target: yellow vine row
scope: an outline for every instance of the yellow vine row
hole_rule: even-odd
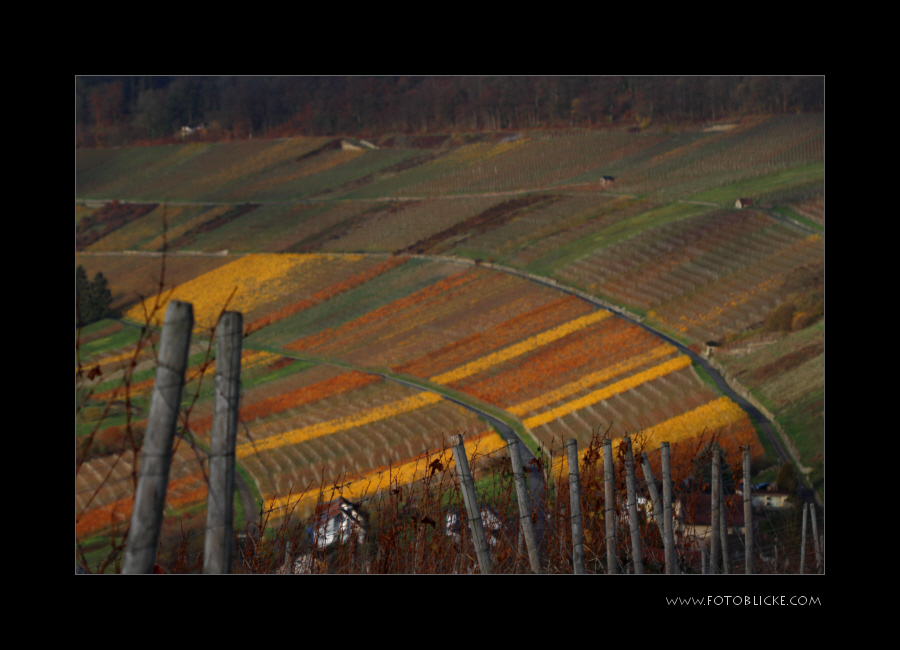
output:
[[[486,369],[527,353],[539,347],[550,343],[574,332],[612,316],[612,312],[600,310],[581,317],[515,344],[450,371],[432,377],[430,381],[440,384],[448,384],[480,372]]]
[[[509,412],[518,416],[538,409],[548,404],[565,398],[571,395],[630,371],[640,366],[670,354],[676,350],[675,346],[664,344],[654,348],[643,354],[634,356],[603,370],[584,376],[580,379],[553,390],[547,392],[537,397],[508,408]]]
[[[381,469],[369,472],[343,486],[335,491],[334,498],[339,495],[352,501],[375,494],[387,488],[392,484],[404,484],[427,477],[429,470],[425,457],[420,457],[387,469]],[[286,513],[278,513],[277,509],[292,507],[302,512],[311,509],[317,503],[319,496],[318,491],[304,493],[306,494],[279,497],[275,496],[266,499],[265,505],[267,510],[273,510],[272,516],[276,518]],[[471,437],[463,443],[468,457],[475,453],[485,455],[507,447],[507,442],[495,432],[489,431]],[[454,467],[453,455],[448,448],[429,458],[433,461],[438,459],[446,472]],[[324,501],[330,500],[325,492]]]
[[[598,390],[543,413],[524,420],[525,426],[532,428],[556,419],[638,386],[646,382],[687,367],[692,363],[689,357],[683,355],[676,358]]]
[[[675,443],[695,438],[705,430],[712,431],[732,425],[749,416],[729,397],[723,396],[697,408],[667,420],[642,431],[640,435],[644,442],[644,448],[648,450],[658,449],[661,442]],[[568,461],[566,455],[562,454],[553,458],[552,471],[554,476],[560,475],[565,476],[568,472]],[[578,452],[579,459],[584,457],[589,448],[585,447]],[[599,458],[603,456],[601,447]]]
[[[315,424],[272,436],[253,443],[246,443],[236,447],[236,456],[240,458],[268,450],[272,450],[283,446],[295,444],[355,427],[382,420],[440,402],[441,396],[434,393],[421,393],[416,395],[355,415]]]

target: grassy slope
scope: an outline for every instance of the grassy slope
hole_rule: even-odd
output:
[[[538,275],[552,276],[558,270],[597,250],[610,246],[629,237],[669,222],[692,217],[709,212],[715,208],[707,206],[683,203],[673,203],[666,206],[644,212],[632,218],[592,233],[567,245],[548,252],[544,257],[526,266],[525,270]]]
[[[821,495],[824,483],[824,350],[818,352],[819,344],[824,348],[825,324],[823,320],[802,330],[791,333],[779,342],[740,357],[719,356],[718,360],[770,410],[799,449],[802,463],[815,469],[811,477]]]
[[[703,192],[689,198],[690,200],[714,202],[726,206],[732,205],[737,197],[761,197],[797,187],[824,182],[824,163],[813,163],[795,168],[734,183],[724,187]]]

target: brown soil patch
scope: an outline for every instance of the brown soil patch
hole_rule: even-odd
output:
[[[236,207],[188,231],[169,244],[169,248],[176,250],[189,245],[195,241],[200,235],[214,230],[258,208],[258,204],[245,204]]]
[[[341,142],[339,139],[335,139],[316,149],[300,156],[294,160],[297,162],[301,162],[317,155],[325,151],[341,148]]]
[[[395,254],[423,254],[451,238],[463,234],[483,234],[503,225],[519,215],[522,210],[536,204],[554,200],[558,197],[552,195],[531,195],[514,199],[495,205],[480,213],[431,236],[418,241],[407,248],[396,251]]]
[[[773,362],[756,369],[748,375],[752,384],[763,383],[777,376],[787,372],[799,366],[805,362],[816,357],[824,352],[824,342],[820,341],[803,347],[798,350],[789,353]]]
[[[403,201],[401,202],[392,202],[386,205],[381,204],[349,217],[317,232],[293,244],[282,251],[288,253],[310,253],[320,250],[323,244],[330,241],[339,239],[351,231],[360,228],[378,213],[395,214],[418,204],[422,201]]]
[[[311,197],[316,197],[326,195],[339,194],[359,189],[381,178],[387,174],[394,174],[422,165],[448,153],[444,151],[428,151],[399,162],[369,174],[349,180],[336,187],[331,187],[311,195]]]
[[[158,204],[121,204],[116,200],[105,205],[93,213],[82,218],[76,228],[76,250],[81,251],[108,234],[121,227],[144,216],[156,208]]]

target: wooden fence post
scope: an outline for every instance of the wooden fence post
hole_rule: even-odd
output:
[[[815,508],[813,504],[808,504],[810,513],[814,543],[817,573],[821,573],[823,566],[823,559],[822,557],[817,529],[817,524]]]
[[[466,455],[463,440],[463,435],[451,435],[450,442],[459,477],[465,505],[469,521],[469,528],[472,534],[480,569],[482,574],[491,574],[491,559],[475,490],[474,483]]]
[[[215,383],[215,398],[209,459],[209,484],[203,574],[225,574],[230,572],[231,565],[235,460],[235,448],[240,395],[240,380],[242,341],[242,314],[235,312],[224,312],[219,322],[216,333],[217,339]]]
[[[645,480],[650,495],[653,517],[662,538],[664,537],[664,532],[663,511],[661,499],[649,461],[648,455],[645,451],[642,455],[642,463]]]
[[[753,520],[752,503],[751,468],[750,445],[743,446],[743,491],[745,554],[745,574],[753,574],[754,570],[753,565]]]
[[[801,543],[800,564],[800,576],[805,574],[806,537],[807,525],[807,508],[803,506],[802,511]]]
[[[671,471],[670,458],[670,448],[668,442],[661,442],[663,493],[664,548],[665,552],[665,566],[666,574],[677,574],[674,544],[674,532]]]
[[[540,573],[540,558],[533,523],[530,496],[519,449],[519,440],[517,436],[508,440],[508,447],[515,480],[521,524],[520,531],[524,539],[532,572],[536,574]]]
[[[664,507],[657,488],[652,470],[647,453],[645,451],[642,455],[642,465],[645,479],[650,495],[653,514],[657,527],[665,546],[666,540],[664,517]],[[681,573],[676,562],[674,567],[666,566],[666,573]]]
[[[573,438],[567,440],[571,525],[572,529],[573,559],[574,574],[585,574],[583,538],[583,526],[581,508],[581,496],[577,447],[577,440]]]
[[[618,574],[618,561],[615,534],[615,482],[612,452],[612,442],[610,438],[603,439],[605,499],[605,511],[604,515],[606,532],[607,560],[607,574]]]
[[[710,515],[711,519],[710,524],[711,533],[710,544],[710,574],[719,574],[718,565],[720,526],[719,496],[720,490],[720,468],[719,464],[720,456],[719,449],[716,444],[712,450],[711,470],[712,472],[712,480],[710,500]]]
[[[140,475],[136,493],[122,572],[128,574],[151,573],[157,556],[160,531],[171,460],[172,446],[183,387],[193,321],[193,309],[190,303],[172,300],[168,304],[160,340],[154,389],[140,459]]]
[[[631,437],[625,437],[626,450],[625,457],[627,509],[632,550],[632,560],[635,574],[643,574],[642,554],[636,498],[636,489],[633,452]]]
[[[724,480],[722,480],[720,475],[719,487],[720,529],[720,542],[722,554],[722,568],[724,574],[730,574],[730,562],[727,531],[728,527],[727,517],[728,513],[724,493]]]

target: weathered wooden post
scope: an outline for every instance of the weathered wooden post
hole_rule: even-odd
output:
[[[140,456],[140,472],[122,572],[128,574],[151,573],[157,556],[159,537],[169,473],[175,427],[179,410],[193,322],[193,309],[190,303],[172,300],[168,305],[161,335],[157,361],[157,371],[143,445]]]
[[[644,475],[650,495],[654,520],[665,545],[666,539],[664,517],[664,506],[655,482],[647,453],[645,451],[642,455],[642,466],[644,471]],[[679,574],[680,570],[676,561],[673,567],[666,565],[666,573],[670,573]]]
[[[465,505],[469,521],[469,529],[472,534],[480,569],[482,574],[491,574],[491,559],[475,490],[474,482],[466,456],[462,434],[451,436],[450,442],[460,481]]]
[[[754,572],[753,565],[753,520],[752,503],[751,468],[750,445],[743,446],[743,498],[745,534],[745,574],[751,574]]]
[[[719,449],[716,444],[712,451],[712,478],[710,506],[710,515],[711,519],[710,524],[711,533],[710,544],[710,574],[719,574],[718,565],[720,526],[719,496],[720,490],[720,482]]]
[[[730,574],[730,562],[727,529],[727,523],[728,507],[727,509],[724,493],[724,480],[722,480],[720,475],[719,487],[720,521],[720,538],[722,554],[722,568],[724,574]]]
[[[805,571],[806,542],[807,520],[807,508],[803,506],[802,511],[801,543],[800,564],[800,575],[804,575]]]
[[[643,574],[642,554],[637,507],[637,502],[632,441],[630,437],[625,437],[626,450],[625,457],[627,509],[632,550],[632,558],[635,574]]]
[[[540,558],[533,524],[531,502],[527,483],[520,454],[518,437],[513,437],[507,442],[515,480],[521,524],[520,529],[520,534],[524,539],[532,572],[536,574],[541,572]]]
[[[815,508],[813,504],[808,503],[811,520],[814,543],[817,573],[821,572],[823,568],[823,560],[820,547],[819,538],[817,530],[817,524]]]
[[[661,499],[649,461],[648,455],[645,451],[642,455],[642,463],[645,480],[650,495],[653,517],[656,524],[659,530],[661,538],[664,538],[663,508]]]
[[[583,538],[583,526],[581,508],[581,496],[577,447],[577,440],[573,438],[567,440],[568,469],[569,474],[570,511],[572,531],[573,558],[574,574],[585,574]]]
[[[663,494],[664,545],[666,574],[677,574],[674,539],[673,502],[670,457],[670,448],[668,442],[661,442]]]
[[[606,532],[607,562],[607,574],[618,574],[618,561],[615,534],[615,482],[612,452],[612,442],[610,438],[604,438],[603,443],[605,495],[605,511],[604,515]]]
[[[224,312],[218,324],[216,333],[217,339],[215,383],[215,398],[209,459],[209,485],[203,574],[229,574],[231,563],[235,459],[235,447],[240,395],[240,373],[242,345],[242,314],[235,312]]]

